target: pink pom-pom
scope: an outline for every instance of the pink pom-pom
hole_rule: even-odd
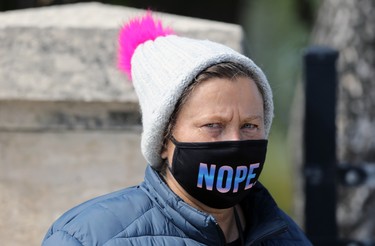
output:
[[[117,65],[120,70],[128,75],[129,79],[131,79],[131,60],[136,48],[141,44],[149,40],[154,40],[158,37],[170,35],[174,33],[172,29],[163,27],[161,21],[153,18],[151,11],[147,11],[146,15],[140,18],[136,18],[131,20],[120,29],[118,39],[119,46],[118,47]]]

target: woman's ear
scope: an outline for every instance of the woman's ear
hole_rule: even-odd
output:
[[[164,139],[162,146],[161,157],[164,160],[168,158],[168,151],[169,141],[168,139]]]
[[[162,152],[161,153],[161,157],[163,160],[167,159],[168,155],[168,152],[166,147],[164,145]]]
[[[171,140],[167,139],[163,144],[162,150],[160,155],[163,160],[168,160],[166,161],[170,162],[173,155],[174,150],[174,146]]]

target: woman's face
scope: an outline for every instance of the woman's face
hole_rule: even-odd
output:
[[[245,77],[238,77],[233,80],[217,78],[210,79],[202,82],[194,89],[188,97],[177,116],[176,122],[172,134],[175,139],[180,142],[203,142],[240,140],[265,139],[263,104],[262,96],[255,83],[252,79]],[[168,158],[169,163],[171,163],[174,149],[173,143],[169,139],[166,150],[162,151],[162,159]]]

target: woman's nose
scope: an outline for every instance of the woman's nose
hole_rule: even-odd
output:
[[[240,129],[232,127],[233,128],[227,128],[225,132],[224,133],[222,141],[237,141],[242,140],[241,133]]]

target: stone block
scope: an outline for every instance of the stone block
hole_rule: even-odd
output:
[[[13,100],[82,101],[115,101],[136,103],[137,99],[130,83],[116,70],[116,62],[117,32],[123,22],[131,17],[140,15],[141,10],[95,3],[84,3],[6,12],[0,14],[0,100]],[[242,29],[237,25],[170,15],[159,13],[155,14],[168,25],[175,29],[176,33],[185,36],[212,40],[221,42],[241,51]]]

